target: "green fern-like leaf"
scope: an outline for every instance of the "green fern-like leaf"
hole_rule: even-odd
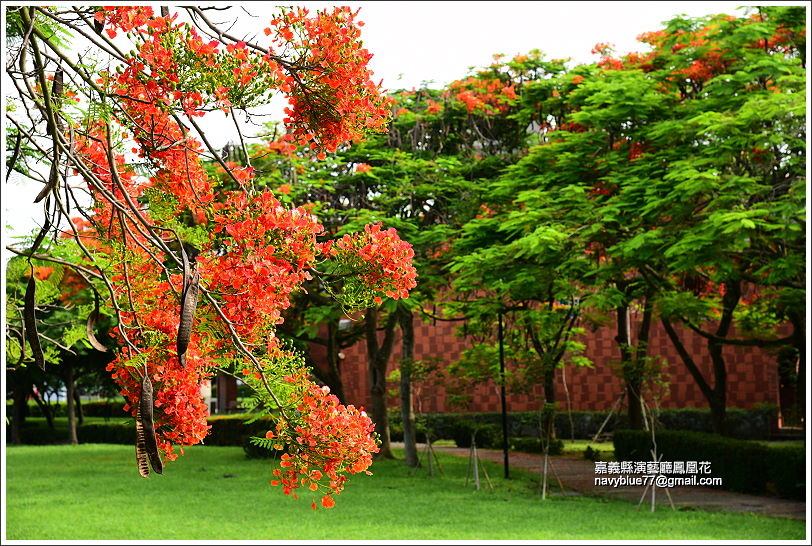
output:
[[[270,439],[262,437],[257,437],[251,436],[249,440],[251,444],[270,450],[275,450],[274,445],[280,441],[274,439]]]
[[[77,324],[72,325],[64,331],[62,338],[62,343],[67,347],[71,347],[78,342],[86,340],[86,330],[84,324],[77,323]],[[89,344],[85,344],[86,347]]]

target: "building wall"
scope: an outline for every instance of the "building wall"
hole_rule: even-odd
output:
[[[585,334],[581,340],[586,344],[585,355],[593,361],[593,368],[566,368],[557,372],[557,399],[560,408],[567,408],[567,390],[572,410],[608,410],[614,405],[623,388],[623,383],[612,368],[611,362],[620,358],[613,328],[602,327]],[[726,346],[724,350],[728,374],[727,407],[751,408],[754,404],[765,402],[778,405],[778,375],[775,356],[759,348]],[[664,370],[668,386],[660,398],[659,405],[664,408],[707,407],[707,402],[658,321],[652,324],[650,354],[664,357],[666,364]],[[467,339],[453,335],[457,323],[447,322],[425,323],[415,319],[415,359],[439,358],[449,363],[457,358],[467,343]],[[473,400],[467,408],[452,407],[443,389],[430,384],[415,384],[415,410],[419,412],[474,411],[500,411],[499,387],[494,383],[477,387],[473,392]],[[344,350],[345,357],[342,362],[342,374],[347,402],[369,408],[370,402],[365,346],[360,343]],[[687,330],[679,330],[684,344],[705,376],[712,382],[712,367],[705,339]],[[508,411],[530,411],[539,409],[544,400],[542,388],[538,385],[528,394],[508,394],[507,401]],[[398,330],[389,370],[395,369],[401,356],[400,334]],[[390,407],[399,407],[398,397],[390,398]]]

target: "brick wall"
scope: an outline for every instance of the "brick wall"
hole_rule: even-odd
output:
[[[584,335],[582,340],[586,345],[585,355],[593,361],[593,368],[566,368],[557,372],[557,399],[561,408],[566,408],[567,401],[563,380],[567,383],[572,410],[607,410],[613,406],[623,388],[611,365],[619,356],[612,328],[603,327]],[[778,379],[775,356],[758,348],[726,346],[724,350],[728,373],[728,407],[751,408],[755,403],[766,402],[778,405]],[[660,407],[708,407],[705,399],[659,323],[652,324],[650,355],[659,354],[666,360],[665,377],[669,384],[660,401]],[[455,323],[445,322],[427,323],[415,320],[415,359],[439,358],[449,363],[457,358],[466,344],[466,339],[454,335]],[[369,407],[370,401],[365,349],[363,342],[343,351],[342,374],[348,403]],[[415,384],[415,409],[420,412],[459,411],[459,408],[450,407],[444,390],[429,384]],[[689,331],[678,330],[685,345],[707,378],[711,378],[711,364],[705,339]],[[500,411],[499,386],[490,384],[477,387],[473,393],[473,400],[466,410],[471,411]],[[538,409],[543,402],[543,390],[537,385],[530,394],[508,394],[509,411],[529,411]],[[389,370],[396,368],[401,349],[398,330]],[[390,407],[399,407],[398,399],[394,396],[390,401]]]

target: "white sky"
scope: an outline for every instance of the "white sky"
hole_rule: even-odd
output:
[[[510,56],[539,48],[549,58],[572,58],[574,63],[588,63],[598,60],[590,51],[597,42],[613,43],[620,54],[641,49],[636,37],[643,32],[656,30],[662,27],[661,23],[679,14],[694,16],[722,13],[742,16],[741,2],[551,2],[477,1],[459,2],[395,1],[389,2],[346,2],[353,8],[361,7],[359,19],[365,23],[361,33],[364,44],[374,55],[371,63],[376,83],[382,77],[384,88],[391,89],[419,87],[423,81],[434,82],[432,87],[440,87],[467,74],[470,68],[491,64],[493,54],[501,53]],[[3,184],[3,249],[12,233],[29,233],[36,225],[31,217],[38,218],[42,208],[32,202],[39,189],[38,185],[11,182]],[[267,25],[276,3],[249,2],[244,5],[256,19],[241,12],[233,33],[256,32],[263,38],[261,31]],[[235,138],[229,125],[230,131],[215,130],[209,135],[218,147]],[[344,3],[301,2],[311,9]],[[781,2],[782,6],[802,2]]]
[[[636,37],[641,33],[662,28],[661,23],[679,14],[694,16],[722,13],[741,15],[741,2],[547,2],[485,1],[457,2],[399,2],[351,2],[347,5],[362,7],[358,18],[365,22],[362,35],[365,45],[376,56],[370,61],[377,78],[384,77],[384,86],[390,89],[418,87],[423,80],[437,82],[437,88],[466,75],[469,67],[489,65],[493,54],[500,53],[511,56],[539,48],[549,59],[571,57],[575,63],[588,63],[598,60],[590,51],[597,42],[612,42],[622,54],[641,49]],[[314,6],[331,5],[313,2]]]

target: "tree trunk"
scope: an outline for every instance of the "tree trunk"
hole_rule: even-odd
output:
[[[31,393],[34,399],[41,411],[43,415],[46,419],[47,424],[50,430],[54,430],[54,419],[53,412],[49,404],[44,401],[39,393],[41,391],[35,391],[32,389]]]
[[[619,347],[622,374],[626,387],[626,396],[628,407],[629,428],[637,430],[643,429],[642,397],[642,377],[633,357],[629,321],[629,309],[627,304],[616,307],[617,321],[617,332],[616,341]]]
[[[557,361],[545,363],[543,383],[544,383],[545,403],[542,412],[541,427],[540,434],[545,446],[551,441],[554,441],[557,437],[555,427],[556,390],[555,385],[555,374]]]
[[[556,362],[545,363],[543,384],[544,383],[545,402],[549,404],[556,404],[556,398],[555,375],[556,369]]]
[[[78,445],[78,440],[76,424],[75,403],[74,399],[75,393],[74,368],[72,364],[62,363],[66,368],[66,377],[65,381],[66,385],[66,410],[68,419],[69,441],[72,445]]]
[[[400,326],[402,333],[402,358],[400,366],[400,384],[401,411],[406,465],[414,468],[419,465],[416,442],[415,416],[413,408],[413,398],[411,376],[414,358],[414,336],[413,317],[411,312],[403,312],[400,318]]]
[[[528,324],[526,328],[530,341],[542,364],[545,401],[540,418],[540,437],[545,447],[549,442],[557,438],[555,427],[556,399],[556,388],[555,384],[556,370],[566,351],[566,343],[570,338],[579,313],[571,311],[568,317],[553,336],[542,341],[539,337],[536,330],[532,324]],[[547,300],[550,305],[555,301],[552,292],[552,286],[550,286],[550,293]]]
[[[717,389],[714,389],[714,394],[709,403],[711,414],[711,422],[714,433],[722,435],[726,434],[727,430],[726,411],[726,401],[725,392],[721,392]]]
[[[629,406],[628,411],[629,425],[631,429],[640,430],[644,428],[644,422],[642,410],[641,389],[640,382],[635,378],[631,378],[626,380],[627,386],[627,398]]]
[[[344,402],[346,401],[342,378],[340,372],[341,359],[339,355],[341,351],[338,337],[339,329],[339,321],[337,320],[328,324],[328,340],[327,353],[329,386],[332,393],[338,397],[340,401]]]
[[[386,404],[386,373],[393,346],[395,327],[397,323],[397,312],[391,312],[384,326],[384,341],[379,345],[377,335],[378,312],[377,308],[368,308],[366,315],[366,338],[371,400],[371,417],[375,425],[375,429],[380,441],[380,448],[377,458],[394,458],[391,449],[391,445],[388,416]]]
[[[714,381],[713,396],[710,402],[713,431],[718,434],[727,434],[726,409],[726,398],[727,376],[726,366],[723,353],[723,344],[717,341],[708,340],[708,348],[713,367]],[[741,296],[741,286],[739,281],[724,282],[724,293],[722,297],[723,310],[715,336],[718,338],[724,338],[728,335],[733,322],[733,314]]]
[[[722,353],[723,345],[712,341],[708,341],[708,348],[713,367],[714,375],[714,382],[713,395],[709,401],[713,431],[718,434],[726,435],[726,394],[727,376],[724,358]]]
[[[712,361],[714,381],[712,388],[682,343],[669,320],[663,316],[662,324],[680,356],[708,402],[711,413],[712,428],[715,433],[722,434],[726,433],[726,394],[727,378],[726,367],[723,352],[723,343],[708,338],[708,350]],[[723,311],[715,336],[723,339],[729,332],[733,316],[733,311],[738,302],[740,294],[738,283],[725,283],[725,293],[723,297]]]
[[[804,430],[806,430],[806,422],[804,417],[806,405],[806,350],[805,317],[803,314],[789,313],[789,317],[793,327],[793,346],[797,354],[797,366],[794,403],[795,401],[796,414]]]
[[[661,321],[666,332],[678,353],[703,394],[710,405],[713,404],[714,396],[714,390],[707,381],[680,339],[673,326],[673,325],[667,317],[662,317]]]
[[[648,294],[644,297],[643,310],[643,314],[638,332],[634,364],[639,381],[638,391],[641,395],[639,403],[641,413],[644,400],[642,400],[642,394],[646,377],[649,372],[648,355],[648,349],[653,312],[653,308],[651,303],[652,295]],[[641,414],[643,421],[645,416]],[[654,425],[652,422],[652,429]]]
[[[22,428],[25,421],[27,410],[27,396],[30,388],[25,388],[22,378],[22,374],[19,368],[9,373],[17,376],[13,392],[13,402],[11,427],[12,443],[19,446],[22,442]]]
[[[75,408],[77,419],[78,425],[82,425],[84,421],[83,414],[83,409],[79,389],[74,389],[74,396]]]
[[[797,374],[796,397],[795,399],[798,410],[799,417],[803,430],[806,431],[806,422],[804,414],[804,411],[806,407],[806,372],[804,355],[799,358],[798,372]]]
[[[308,350],[306,355],[307,363],[311,368],[315,377],[330,388],[330,392],[336,396],[342,403],[346,403],[345,392],[341,375],[341,359],[339,356],[341,349],[338,334],[339,330],[338,323],[338,319],[327,323],[327,339],[318,342],[324,344],[326,351],[327,369],[318,366]]]

